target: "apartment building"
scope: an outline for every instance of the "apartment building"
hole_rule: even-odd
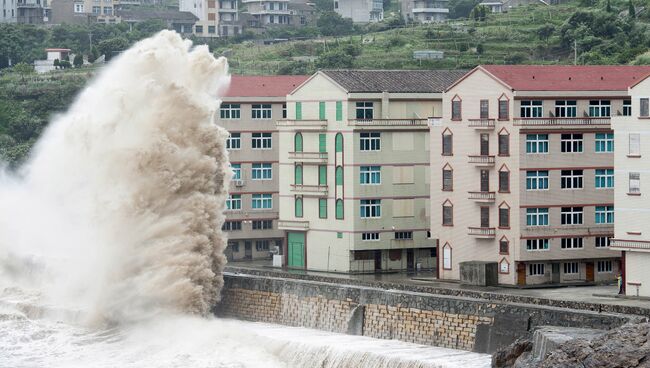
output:
[[[201,37],[226,37],[236,35],[241,33],[242,29],[239,18],[239,9],[237,0],[179,0],[179,10],[190,12],[195,15],[198,19],[194,27],[194,35]]]
[[[340,70],[318,72],[287,96],[287,119],[278,121],[280,169],[280,213],[279,228],[285,231],[284,255],[286,265],[291,268],[353,273],[435,267],[436,242],[429,234],[429,157],[428,120],[441,114],[442,91],[464,73],[460,71],[371,71]]]
[[[384,15],[383,2],[382,0],[334,0],[334,10],[344,18],[350,18],[355,23],[367,23],[378,22],[382,20]]]
[[[279,207],[278,184],[280,176],[278,158],[280,147],[275,121],[286,117],[286,95],[307,79],[307,76],[232,76],[230,88],[222,101],[217,123],[231,133],[227,143],[231,165],[234,173],[227,202],[226,219],[223,228],[227,233],[229,238],[226,254],[229,260],[269,258],[272,250],[282,248],[283,240],[283,232],[278,229],[278,216]]]
[[[246,13],[250,15],[248,22],[248,27],[265,27],[271,25],[289,25],[291,19],[289,7],[289,0],[242,0],[242,4],[246,4],[247,8]]]
[[[492,261],[498,263],[499,283],[524,285],[548,283],[592,282],[613,280],[620,269],[620,252],[609,247],[614,231],[614,136],[611,126],[611,116],[631,115],[632,109],[627,87],[650,72],[648,67],[622,66],[478,66],[449,88],[443,96],[443,117],[440,124],[431,127],[431,151],[432,173],[431,185],[432,227],[440,245],[439,276],[443,279],[459,279],[460,262],[469,261]]]
[[[649,105],[650,87],[650,79],[645,78],[633,84],[629,89],[631,114],[613,118],[612,125],[615,136],[615,206],[615,237],[612,241],[611,248],[622,251],[623,265],[623,278],[626,295],[650,297],[650,274],[647,268],[650,263],[650,232],[644,228],[650,224],[650,201],[644,192],[648,188],[645,184],[650,176],[650,164],[647,160],[650,155],[650,128],[648,124],[650,117]]]
[[[1,8],[0,17],[0,23],[16,23],[17,7],[16,9],[17,4],[17,0],[3,0],[0,4],[0,10]]]
[[[449,12],[448,6],[449,0],[401,0],[402,15],[407,23],[426,23],[441,22],[447,19]]]

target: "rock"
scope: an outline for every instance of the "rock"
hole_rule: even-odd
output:
[[[507,368],[514,367],[515,363],[524,353],[528,353],[532,350],[533,346],[532,341],[526,338],[522,338],[517,340],[513,343],[507,347],[499,350],[493,354],[492,359],[492,367],[501,368]]]

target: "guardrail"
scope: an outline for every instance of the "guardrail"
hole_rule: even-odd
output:
[[[514,124],[524,126],[554,126],[577,125],[611,125],[611,117],[586,117],[580,118],[576,117],[574,118],[522,118],[514,119]]]
[[[472,155],[468,156],[468,163],[472,164],[493,165],[495,164],[495,156],[491,155]]]
[[[474,236],[485,237],[495,237],[496,232],[495,228],[477,227],[468,227],[468,235]]]
[[[428,126],[428,119],[421,119],[359,119],[349,120],[348,123],[349,126]]]
[[[650,249],[650,242],[646,241],[625,240],[621,239],[611,239],[610,248],[614,248],[645,249]]]
[[[496,119],[469,119],[469,126],[474,128],[493,129],[495,126]]]
[[[495,192],[490,192],[474,191],[470,191],[469,194],[469,199],[473,200],[494,201],[495,199]]]

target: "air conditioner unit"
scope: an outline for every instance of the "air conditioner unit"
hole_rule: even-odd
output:
[[[240,187],[244,186],[244,181],[242,180],[235,180],[235,182],[234,182],[236,187]]]

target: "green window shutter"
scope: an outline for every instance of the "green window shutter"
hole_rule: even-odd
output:
[[[337,101],[336,104],[336,121],[342,121],[343,114],[342,109],[342,103],[341,101]]]
[[[325,120],[326,118],[326,110],[325,112],[326,107],[326,103],[324,102],[319,102],[319,119],[321,120]]]
[[[327,167],[324,165],[320,165],[319,168],[319,185],[324,186],[328,185],[327,184]]]
[[[338,185],[343,185],[343,169],[341,166],[337,166],[335,174],[335,184]]]
[[[303,216],[303,202],[302,198],[299,198],[299,197],[295,199],[295,217],[302,218]]]
[[[303,183],[303,170],[302,165],[297,165],[295,166],[294,179],[294,183],[297,185],[302,185]]]
[[[336,219],[342,219],[344,218],[343,205],[343,201],[342,199],[338,199],[336,202],[336,206],[335,210],[336,214]]]
[[[302,103],[300,102],[296,102],[295,108],[296,120],[302,120]]]
[[[335,137],[335,152],[343,152],[343,137],[341,133],[337,133]]]
[[[326,134],[319,134],[319,152],[323,153],[326,152],[327,152],[326,141]]]
[[[303,150],[303,138],[301,133],[296,133],[294,137],[294,152],[302,152]]]
[[[320,198],[319,201],[319,218],[323,218],[323,219],[327,218],[327,199],[325,198]]]

